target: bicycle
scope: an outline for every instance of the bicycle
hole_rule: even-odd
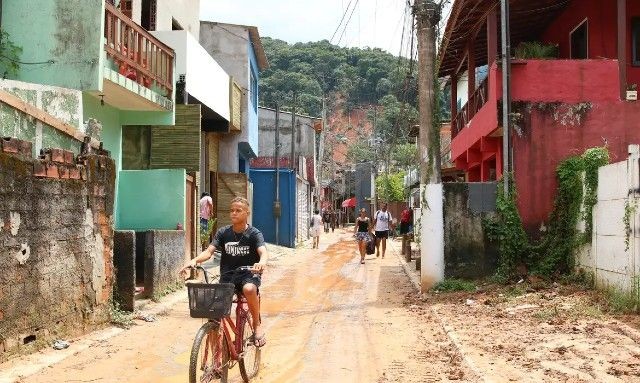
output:
[[[261,349],[255,346],[254,339],[253,323],[246,299],[241,293],[236,293],[234,283],[209,283],[208,272],[202,267],[197,265],[195,269],[201,269],[205,278],[205,283],[187,283],[191,317],[209,319],[200,328],[196,334],[190,355],[189,378],[190,383],[210,383],[218,380],[222,383],[227,383],[229,369],[233,368],[237,361],[243,381],[247,383],[257,375],[260,363]],[[253,267],[240,267],[227,273],[242,271],[253,271]],[[231,307],[236,303],[235,323],[231,316]]]

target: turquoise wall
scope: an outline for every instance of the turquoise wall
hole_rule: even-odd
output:
[[[42,63],[35,65],[22,64],[16,79],[29,82],[66,87],[81,90],[102,90],[104,53],[103,39],[104,31],[104,0],[3,0],[2,5],[2,29],[8,33],[11,41],[23,50],[19,60],[23,62]]]
[[[128,170],[120,171],[118,192],[119,208],[116,229],[121,230],[135,230],[139,231],[159,229],[175,230],[179,222],[184,228],[186,212],[186,173],[184,169],[162,169],[158,170]]]
[[[248,105],[248,111],[247,116],[248,142],[255,154],[258,155],[259,151],[259,140],[258,117],[258,105],[253,104],[252,100],[249,100]],[[249,41],[248,45],[250,69],[254,74],[259,85],[260,73],[255,53],[252,45]],[[259,101],[259,86],[256,97]]]

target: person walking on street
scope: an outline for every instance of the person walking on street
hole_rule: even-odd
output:
[[[368,242],[372,241],[370,232],[371,230],[371,222],[369,218],[366,214],[366,209],[362,208],[360,211],[359,217],[356,220],[354,235],[358,244],[361,260],[360,258],[360,263],[365,264],[366,247]]]
[[[412,208],[411,210],[408,204],[407,205],[401,214],[400,227],[400,233],[401,235],[405,235],[412,231],[411,228],[413,220],[413,213]]]
[[[336,226],[336,221],[337,219],[335,210],[331,210],[330,215],[330,225],[332,234],[335,230]]]
[[[325,209],[323,212],[322,216],[322,220],[324,224],[324,229],[325,233],[328,233],[329,231],[330,215],[329,211]]]
[[[209,229],[208,227],[210,218],[211,218],[213,207],[213,202],[211,197],[209,193],[205,192],[201,194],[201,198],[199,202],[200,214],[200,227],[202,233],[207,233]]]
[[[376,242],[376,257],[380,257],[380,245],[382,245],[382,258],[386,257],[385,256],[386,250],[386,241],[392,228],[392,218],[391,214],[387,209],[387,204],[382,202],[381,210],[376,211],[374,218],[374,222]]]
[[[313,215],[311,219],[311,234],[313,238],[313,249],[319,248],[319,239],[323,229],[323,217],[320,215],[318,210],[315,210]]]

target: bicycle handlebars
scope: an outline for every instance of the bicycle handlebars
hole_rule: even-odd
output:
[[[235,273],[239,271],[250,271],[254,273],[255,274],[261,274],[261,272],[257,272],[252,266],[240,266],[238,268],[221,273],[218,277],[219,278],[223,275]],[[198,270],[199,269],[203,272],[205,279],[205,283],[210,284],[208,276],[210,273],[201,266],[197,265],[195,266],[190,266],[190,268]]]

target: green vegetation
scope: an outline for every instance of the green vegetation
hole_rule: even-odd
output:
[[[536,41],[531,41],[529,42],[521,42],[516,48],[514,54],[517,59],[552,59],[558,57],[558,45],[554,44],[546,44]]]
[[[262,42],[270,62],[270,67],[261,74],[261,103],[266,106],[271,106],[278,100],[285,106],[290,101],[291,93],[297,90],[299,105],[304,113],[320,116],[323,92],[327,97],[330,107],[338,94],[345,104],[344,108],[348,111],[362,105],[377,105],[384,96],[404,94],[406,100],[415,101],[417,93],[416,79],[406,77],[410,61],[404,58],[399,59],[381,49],[344,48],[331,44],[326,40],[315,42],[289,44],[281,40],[263,37]]]
[[[15,45],[9,38],[8,34],[4,31],[0,29],[0,73],[2,78],[15,77],[19,71],[20,65],[19,59],[22,52],[22,48]]]
[[[110,313],[111,323],[119,327],[127,329],[131,327],[133,323],[133,313],[126,311],[122,310],[118,301],[112,300],[110,306]]]
[[[476,286],[473,282],[465,280],[459,279],[450,278],[443,281],[437,284],[433,289],[440,292],[448,292],[461,291],[472,292],[476,290]]]
[[[587,149],[584,154],[566,159],[557,168],[558,189],[553,210],[550,217],[547,231],[538,242],[531,243],[524,230],[517,210],[515,190],[505,197],[502,187],[498,187],[497,214],[495,219],[485,221],[485,226],[490,238],[498,243],[499,257],[498,278],[506,281],[512,277],[517,266],[523,263],[532,274],[544,277],[560,276],[573,273],[575,250],[591,238],[591,225],[587,224],[587,231],[583,236],[578,232],[577,225],[580,219],[591,221],[593,207],[596,201],[595,193],[597,189],[597,169],[609,162],[608,150],[603,147]]]
[[[406,190],[404,187],[404,177],[405,173],[401,171],[401,172],[387,174],[383,174],[377,177],[376,182],[376,195],[383,201],[392,202],[396,201],[401,202],[406,200]]]
[[[208,226],[206,230],[204,231],[200,230],[200,241],[202,248],[203,248],[208,245],[212,234],[217,222],[217,219],[213,218],[208,221]]]

